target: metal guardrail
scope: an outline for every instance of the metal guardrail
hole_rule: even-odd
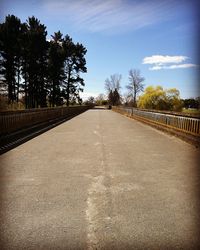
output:
[[[89,109],[91,107],[89,106],[73,106],[69,107],[64,107],[46,108],[34,109],[15,111],[10,111],[0,112],[0,136],[3,136],[16,131],[42,123],[47,122],[51,120],[60,119],[66,118],[75,115],[77,115]]]
[[[200,136],[200,118],[193,118],[168,114],[165,114],[158,112],[140,110],[135,108],[113,107],[113,110],[123,113],[125,113],[130,116],[134,116],[139,117],[148,121],[168,127],[196,136]]]

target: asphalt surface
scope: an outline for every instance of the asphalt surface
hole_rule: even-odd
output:
[[[1,242],[0,249],[121,249],[199,249],[200,230],[199,190],[200,182],[198,166],[199,160],[199,149],[177,138],[163,133],[153,128],[109,110],[103,110],[94,109],[86,112],[60,125],[0,156],[0,175],[1,205],[0,224]]]

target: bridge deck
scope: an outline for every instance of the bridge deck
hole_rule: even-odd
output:
[[[1,163],[0,174],[1,202],[1,214],[0,218],[1,232],[1,249],[160,249],[192,249],[198,246],[199,235],[200,222],[198,202],[199,174],[197,170],[197,161],[200,150],[174,137],[167,135],[152,128],[108,110],[97,110],[93,109],[86,112],[31,140],[0,156]]]

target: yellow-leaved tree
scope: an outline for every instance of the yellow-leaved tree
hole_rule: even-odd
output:
[[[148,86],[145,90],[143,95],[140,96],[138,103],[138,107],[141,108],[149,109],[164,110],[169,110],[180,111],[182,108],[182,102],[180,99],[180,95],[179,91],[175,88],[164,90],[162,86],[155,86],[157,87],[152,86]]]

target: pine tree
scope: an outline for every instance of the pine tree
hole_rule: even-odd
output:
[[[59,31],[53,34],[52,36],[53,40],[50,41],[48,56],[48,69],[49,97],[50,104],[51,106],[60,105],[62,104],[62,96],[61,87],[64,76],[64,55],[62,45],[62,41],[63,41],[61,32]]]
[[[80,99],[79,94],[79,92],[83,90],[82,88],[84,85],[84,80],[80,77],[80,73],[86,73],[87,71],[86,64],[85,55],[87,51],[85,47],[81,44],[77,43],[78,44],[74,44],[71,38],[67,35],[64,39],[63,44],[64,53],[65,57],[65,65],[64,70],[65,78],[63,83],[64,93],[63,91],[67,104],[69,107],[70,99],[75,97],[79,100]]]
[[[21,23],[20,19],[19,19],[13,15],[8,15],[6,18],[4,23],[0,24],[0,64],[1,68],[0,72],[3,84],[4,82],[5,84],[7,89],[8,95],[8,99],[9,103],[13,103],[14,101],[18,101],[19,90],[20,70],[20,43],[21,27]]]
[[[70,102],[76,103],[77,101],[81,104],[80,92],[83,91],[84,81],[80,74],[87,72],[85,56],[87,49],[80,43],[75,44],[68,35],[63,39],[60,31],[55,33],[52,37],[53,39],[48,43],[46,39],[47,34],[46,27],[35,17],[29,17],[26,23],[22,23],[17,17],[8,15],[4,23],[0,24],[0,92],[8,94],[9,104],[19,100],[19,94],[24,94],[25,108],[34,108],[47,106],[47,96],[51,106],[63,105],[63,99],[65,99],[68,106]]]
[[[26,100],[27,104],[25,105],[29,108],[42,107],[46,106],[46,98],[47,92],[46,85],[47,63],[47,54],[48,44],[46,40],[46,34],[47,36],[46,27],[40,23],[40,21],[36,17],[32,17],[27,19],[27,29],[24,35],[24,46],[23,51],[24,49],[23,57],[24,55],[23,62],[24,60],[23,67],[23,71],[25,82]]]

